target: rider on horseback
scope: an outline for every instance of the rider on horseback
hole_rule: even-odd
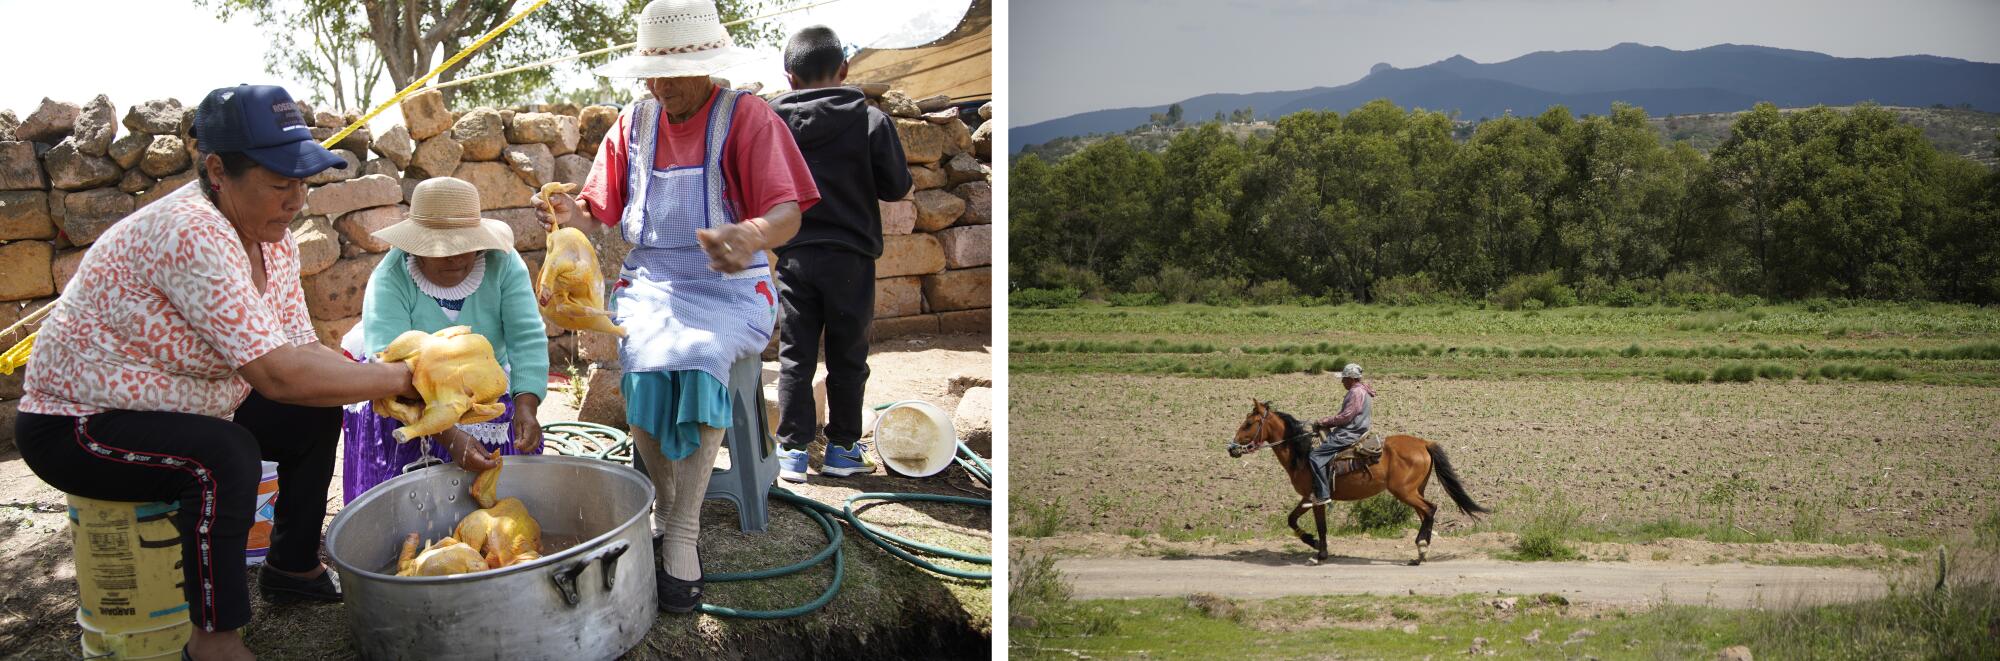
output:
[[[1370,413],[1374,392],[1371,387],[1362,382],[1362,370],[1359,365],[1350,363],[1341,371],[1342,383],[1347,392],[1338,415],[1321,419],[1312,424],[1314,431],[1327,430],[1322,443],[1313,449],[1309,456],[1313,469],[1316,504],[1331,504],[1335,483],[1327,468],[1336,455],[1360,441],[1370,430]]]

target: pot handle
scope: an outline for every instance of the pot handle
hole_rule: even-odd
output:
[[[621,557],[630,548],[630,543],[624,540],[618,540],[576,560],[558,567],[549,575],[562,595],[568,606],[575,607],[579,605],[581,597],[577,584],[577,579],[590,563],[602,560],[603,564],[601,568],[604,578],[604,587],[607,593],[611,590],[615,582],[616,568]]]

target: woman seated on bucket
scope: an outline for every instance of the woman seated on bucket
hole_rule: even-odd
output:
[[[211,91],[194,112],[197,180],[134,212],[104,232],[85,255],[60,304],[43,325],[27,371],[15,431],[22,458],[38,477],[57,489],[83,497],[124,502],[176,501],[185,595],[194,629],[186,653],[196,659],[252,659],[237,631],[251,619],[245,556],[264,459],[279,462],[279,491],[269,554],[257,581],[267,600],[341,600],[339,584],[318,558],[325,499],[333,468],[338,405],[382,397],[417,397],[406,363],[357,365],[316,341],[300,283],[298,249],[288,227],[306,201],[305,177],[346,162],[314,142],[299,110],[282,87],[245,85]]]
[[[375,413],[367,401],[347,407],[344,416],[343,502],[349,502],[428,455],[475,472],[493,467],[495,455],[540,454],[542,439],[536,411],[547,389],[549,360],[545,330],[527,268],[513,248],[513,234],[504,222],[480,218],[479,192],[471,183],[456,178],[438,177],[420,182],[413,190],[408,218],[373,234],[392,246],[369,278],[361,323],[349,334],[348,353],[366,361],[404,333],[413,330],[430,333],[460,324],[485,337],[508,375],[509,396],[502,398],[507,411],[492,421],[457,426],[437,435],[399,444],[391,434],[403,422]]]

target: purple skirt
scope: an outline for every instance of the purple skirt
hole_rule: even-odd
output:
[[[343,407],[342,417],[343,449],[343,503],[349,503],[374,486],[402,474],[404,467],[427,455],[447,463],[453,462],[448,452],[431,437],[423,437],[404,443],[397,442],[391,433],[404,424],[393,418],[375,414],[369,401]],[[502,397],[505,413],[491,421],[459,426],[480,441],[487,451],[503,455],[517,455],[511,424],[515,408],[511,397]]]

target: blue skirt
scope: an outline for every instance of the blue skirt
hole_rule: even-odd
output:
[[[626,400],[627,424],[644,430],[659,442],[662,455],[671,460],[680,460],[690,455],[700,447],[699,427],[730,428],[733,419],[728,390],[719,380],[702,370],[627,372],[622,376],[621,387]]]

